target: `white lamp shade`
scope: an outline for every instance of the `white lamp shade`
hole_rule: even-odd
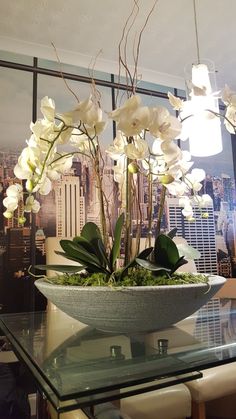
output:
[[[213,96],[208,68],[206,64],[198,64],[192,66],[192,75],[190,99],[189,101],[185,102],[185,108],[182,116],[186,119],[184,123],[184,129],[189,139],[190,154],[198,157],[204,157],[214,155],[220,153],[222,150],[222,138],[220,118],[214,115],[214,112],[219,113],[218,99]]]

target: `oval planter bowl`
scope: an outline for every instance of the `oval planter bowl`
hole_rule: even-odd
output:
[[[86,324],[105,331],[124,332],[146,332],[156,330],[170,326],[192,314],[208,301],[221,287],[225,283],[226,279],[219,276],[210,276],[209,284],[194,284],[162,286],[144,286],[115,288],[107,287],[91,287],[55,285],[41,279],[38,280],[34,283],[44,296],[64,312],[70,316]]]

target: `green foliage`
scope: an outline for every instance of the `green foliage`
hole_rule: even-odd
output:
[[[98,227],[95,223],[89,222],[85,224],[81,232],[81,236],[77,236],[72,240],[61,240],[60,244],[63,251],[56,251],[57,254],[78,263],[77,267],[69,265],[66,268],[66,265],[36,265],[36,269],[47,270],[51,270],[70,273],[85,270],[90,274],[97,273],[101,273],[109,278],[112,275],[116,268],[116,262],[120,252],[121,237],[124,220],[124,214],[121,214],[116,223],[114,233],[114,239],[110,254],[111,255],[107,255],[101,233]]]
[[[59,275],[55,277],[51,278],[47,278],[47,281],[59,285],[91,286],[105,286],[109,285],[113,287],[136,286],[153,286],[174,285],[185,284],[204,283],[208,283],[208,276],[201,274],[181,273],[174,273],[171,277],[168,275],[155,275],[150,271],[140,267],[132,269],[130,274],[121,279],[122,278],[118,275],[115,281],[108,280],[107,276],[102,273],[94,273],[90,275],[81,273],[68,275],[68,274]]]
[[[174,228],[168,235],[162,234],[158,235],[155,241],[155,245],[150,254],[150,257],[146,258],[140,258],[140,254],[136,259],[136,262],[145,269],[153,271],[156,275],[160,275],[162,272],[170,276],[181,266],[187,263],[187,261],[184,256],[180,256],[177,246],[172,239],[173,235],[177,232]]]
[[[72,240],[60,240],[62,251],[56,253],[72,261],[77,262],[77,266],[65,265],[37,265],[36,268],[43,270],[50,269],[64,274],[52,279],[58,283],[68,284],[101,286],[102,285],[116,285],[120,286],[133,285],[137,286],[146,285],[157,285],[175,283],[181,280],[179,275],[173,274],[177,269],[187,262],[183,254],[185,249],[189,257],[197,257],[199,253],[186,244],[180,246],[180,252],[173,239],[177,230],[173,229],[168,235],[162,234],[158,235],[155,241],[154,247],[150,247],[144,250],[126,266],[122,269],[116,270],[116,263],[120,253],[122,230],[124,222],[124,214],[121,214],[116,223],[114,231],[114,239],[109,255],[107,252],[98,226],[92,222],[86,223],[82,230],[81,235],[76,237]],[[185,283],[187,277],[183,281],[178,283]]]

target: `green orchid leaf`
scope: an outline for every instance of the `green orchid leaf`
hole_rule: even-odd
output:
[[[97,238],[92,240],[92,244],[95,250],[96,254],[99,259],[101,264],[105,267],[109,265],[109,262],[107,256],[105,247],[103,241],[99,238]]]
[[[73,242],[77,245],[81,246],[87,251],[90,253],[96,254],[96,249],[94,247],[88,240],[81,236],[77,236],[73,238]]]
[[[171,274],[177,270],[177,269],[185,264],[189,263],[188,262],[186,259],[185,260],[183,255],[177,262],[174,266],[171,271]]]
[[[73,240],[77,245],[81,246],[87,251],[97,256],[100,262],[103,266],[107,266],[108,262],[106,254],[105,247],[101,239],[102,238],[98,238],[92,239],[90,243],[88,240],[81,236],[76,236]]]
[[[171,272],[171,269],[167,268],[167,267],[155,264],[147,260],[136,258],[136,262],[141,266],[146,269],[153,271],[162,271]]]
[[[201,253],[195,248],[191,246],[186,243],[179,243],[181,244],[177,244],[178,251],[180,256],[184,256],[187,260],[191,260],[198,259],[201,257]]]
[[[102,265],[96,255],[92,254],[87,251],[81,246],[69,240],[62,240],[61,239],[60,244],[65,253],[70,257],[76,258],[76,260],[77,260],[83,264],[87,264],[86,265],[90,264],[94,265],[98,267]]]
[[[124,278],[127,274],[128,276],[128,272],[129,268],[133,267],[137,265],[136,259],[134,259],[130,261],[121,271],[120,275],[120,279]]]
[[[172,239],[166,235],[162,234],[160,234],[156,239],[154,249],[154,255],[155,263],[157,263],[157,265],[163,266],[167,268],[171,268],[175,266],[175,265],[179,259],[179,254],[178,249],[176,245]]]
[[[149,247],[151,248],[147,248],[142,251],[141,251],[137,257],[140,259],[145,259],[150,255],[153,250],[153,247]]]
[[[85,264],[80,262],[78,259],[78,258],[70,256],[64,252],[59,251],[55,251],[56,254],[65,258],[69,260],[74,261],[78,263],[79,263],[85,267],[86,266]],[[69,264],[68,266],[70,266]]]
[[[79,257],[68,256],[68,254],[64,252],[56,251],[55,252],[55,253],[70,260],[75,261],[81,264],[84,270],[85,268],[89,273],[98,272],[102,272],[106,274],[106,275],[109,274],[109,271],[100,265],[99,266],[89,262],[83,262],[80,257],[80,259],[77,258]]]
[[[84,266],[60,265],[35,265],[35,268],[41,270],[51,270],[66,273],[75,273],[85,269],[85,267]]]
[[[111,270],[112,270],[117,259],[120,253],[120,247],[122,230],[124,223],[124,213],[122,213],[117,220],[115,227],[114,236],[114,240],[111,252],[110,259],[110,266]]]
[[[88,242],[92,242],[93,239],[98,239],[98,238],[102,240],[102,236],[100,230],[96,224],[92,222],[87,222],[82,229],[81,234],[81,236],[85,238]]]
[[[178,229],[176,227],[172,229],[172,231],[171,229],[167,235],[169,237],[172,239],[175,237]]]

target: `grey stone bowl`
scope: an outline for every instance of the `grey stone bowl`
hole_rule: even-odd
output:
[[[105,331],[124,332],[145,332],[152,331],[168,327],[187,317],[196,311],[210,299],[221,287],[225,283],[226,279],[219,276],[210,276],[209,284],[194,284],[162,286],[145,286],[113,288],[109,287],[101,287],[71,286],[55,285],[41,279],[35,281],[36,286],[44,296],[54,304],[61,310],[70,316],[86,324]]]

